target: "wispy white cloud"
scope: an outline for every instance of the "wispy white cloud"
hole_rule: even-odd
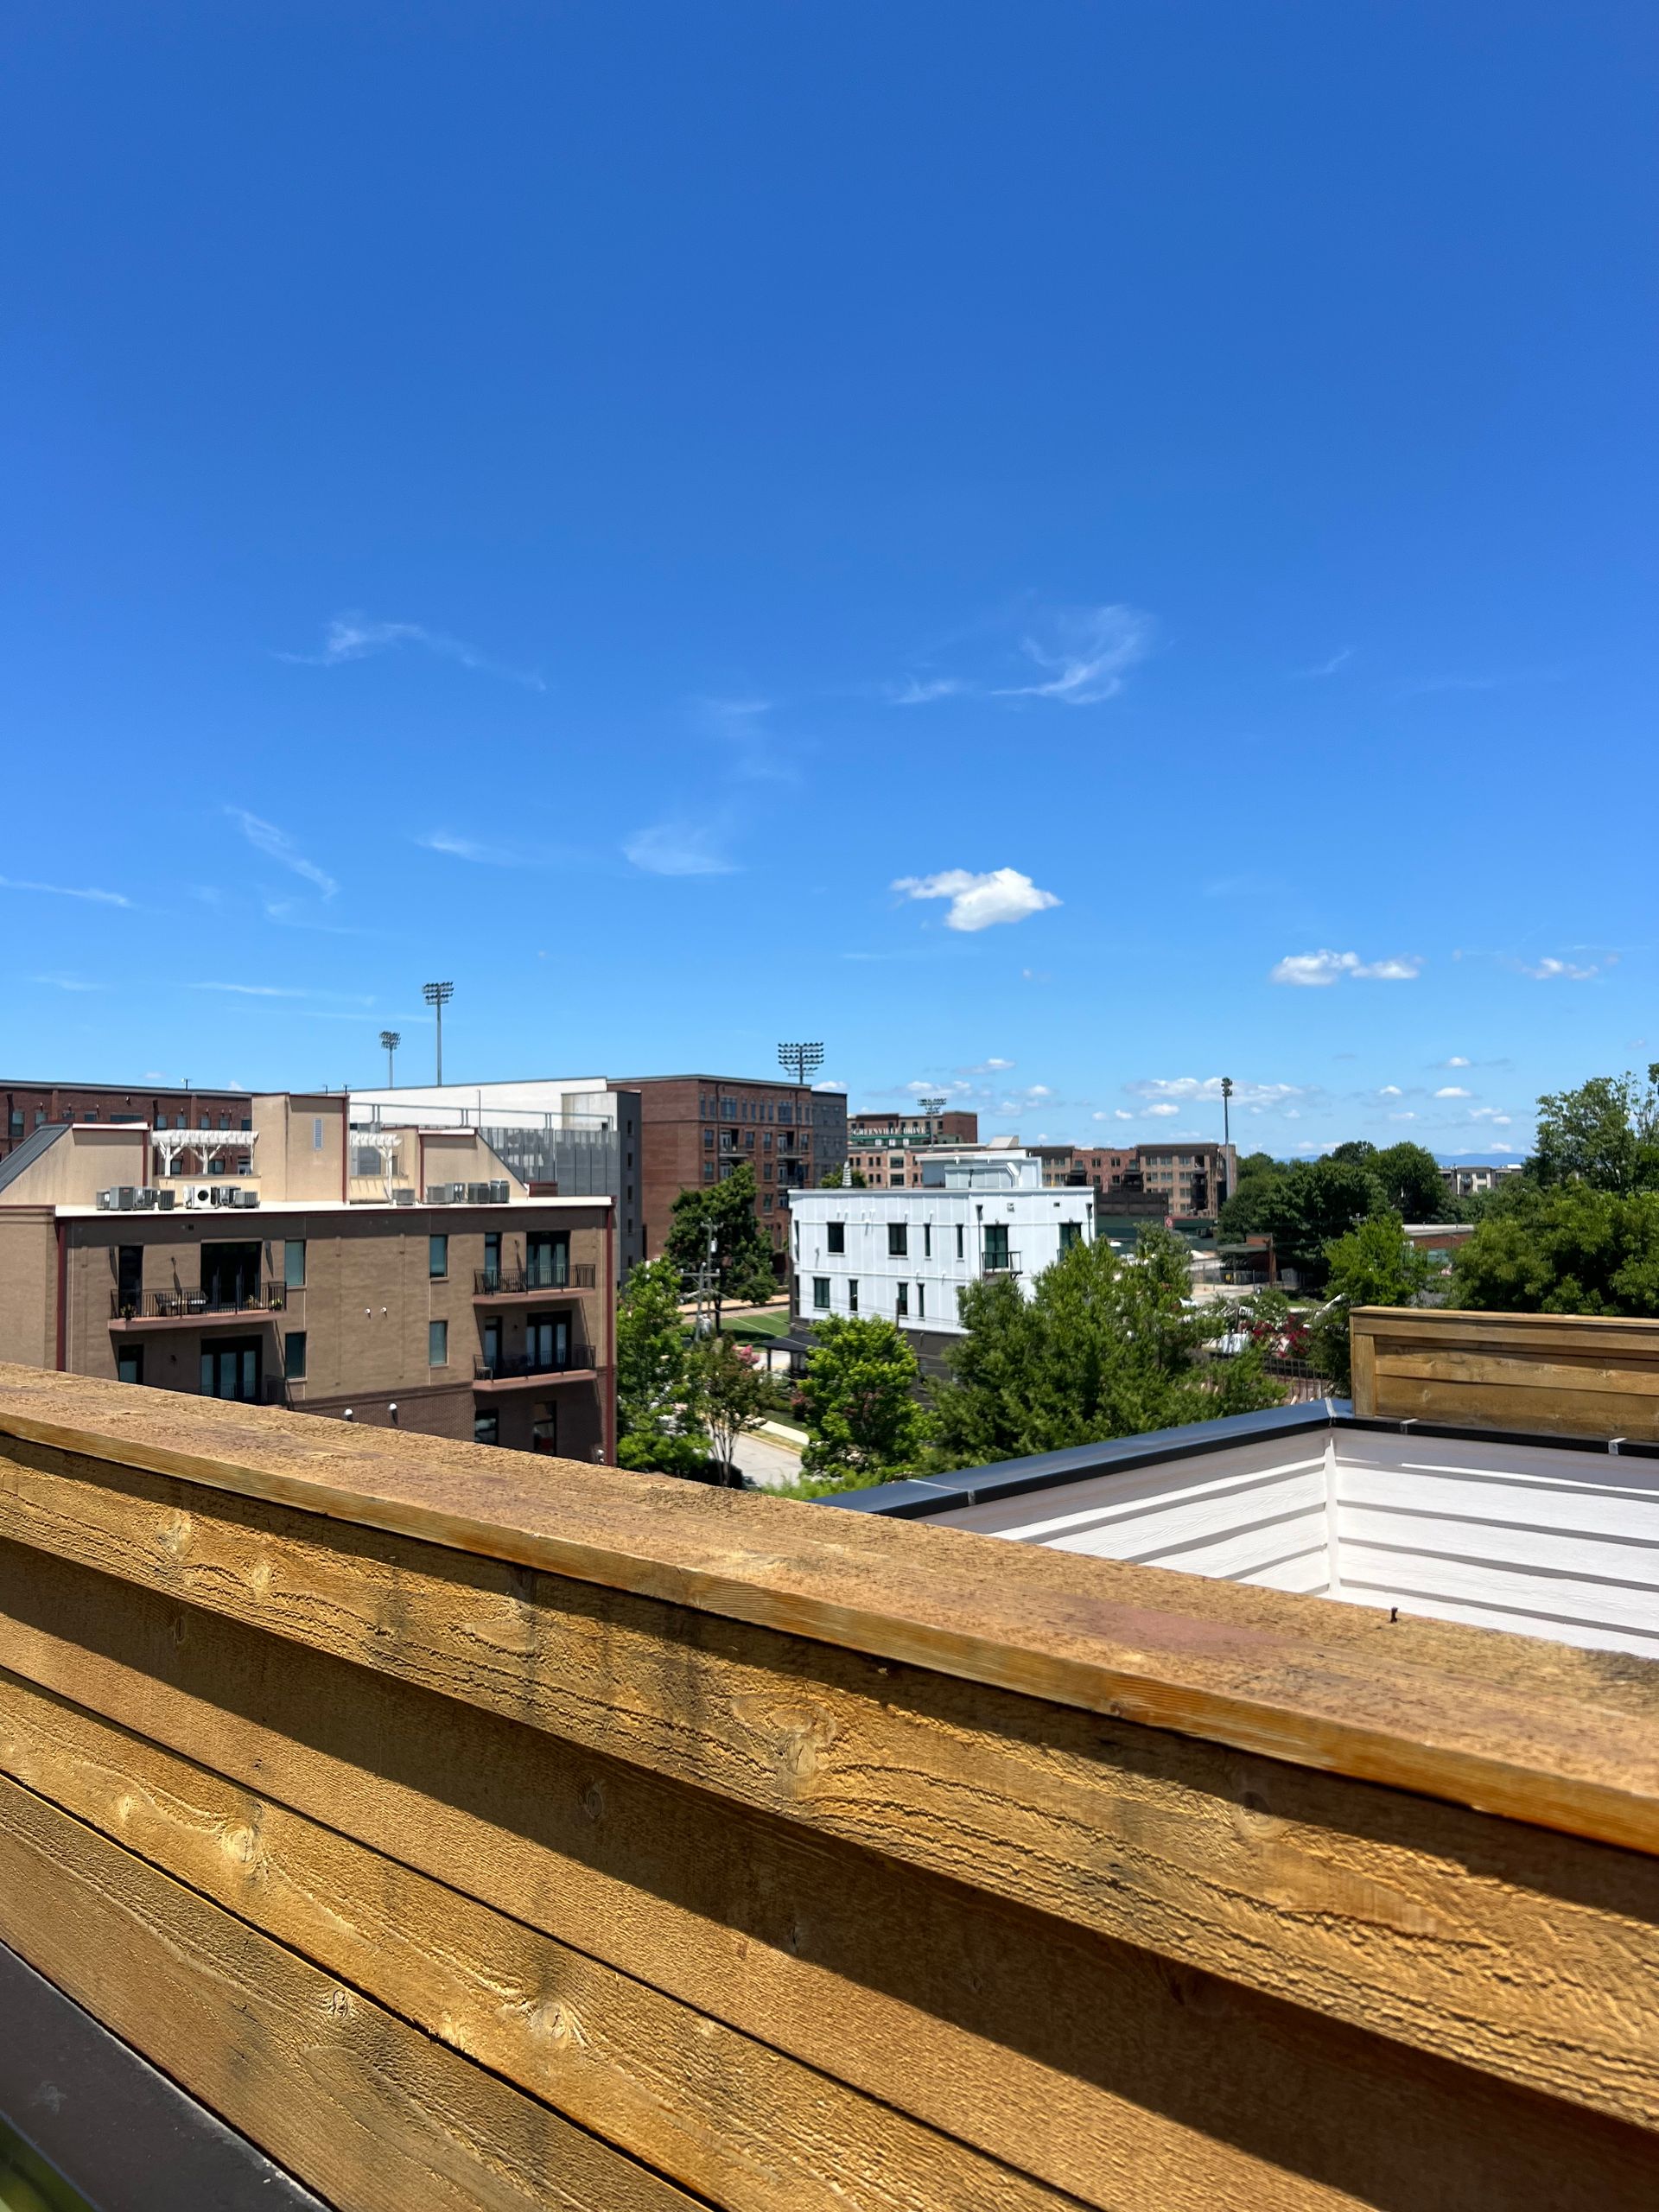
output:
[[[414,842],[422,848],[444,855],[484,865],[510,867],[520,864],[517,855],[507,849],[440,830],[416,836]]]
[[[121,908],[131,908],[133,902],[125,895],[105,889],[67,887],[0,876],[0,888],[21,893],[63,897]]]
[[[1179,1116],[1182,1109],[1177,1103],[1156,1102],[1148,1104],[1143,1110],[1147,1116],[1163,1118]]]
[[[1599,964],[1578,964],[1553,957],[1547,956],[1541,958],[1535,965],[1523,967],[1522,972],[1533,980],[1582,982],[1593,979],[1601,972]]]
[[[1127,1109],[1117,1109],[1109,1111],[1096,1111],[1091,1117],[1094,1121],[1103,1122],[1132,1122],[1137,1117]]]
[[[1353,951],[1339,952],[1326,949],[1284,957],[1273,968],[1268,980],[1276,984],[1300,987],[1329,987],[1344,979],[1404,982],[1417,980],[1423,964],[1419,956],[1395,956],[1368,963]]]
[[[1353,658],[1353,648],[1344,646],[1324,661],[1292,671],[1294,677],[1302,681],[1327,677],[1335,674]]]
[[[699,877],[734,873],[737,866],[720,849],[721,830],[713,825],[668,822],[648,826],[633,833],[623,844],[624,855],[636,868],[648,874],[671,877]]]
[[[885,696],[890,703],[900,706],[914,706],[933,702],[944,698],[961,696],[972,690],[974,687],[965,680],[951,677],[927,678],[912,677],[885,687]]]
[[[1470,1067],[1471,1062],[1467,1056],[1453,1055],[1449,1057],[1440,1065],[1448,1069]]]
[[[1119,693],[1128,669],[1145,658],[1151,646],[1154,628],[1149,616],[1127,605],[1116,603],[1090,608],[1060,611],[1028,632],[1022,641],[1026,653],[1040,668],[1050,671],[1045,680],[1024,685],[1001,687],[997,696],[1046,698],[1074,707],[1100,703]]]
[[[497,661],[456,638],[415,623],[373,620],[356,613],[336,617],[327,625],[322,648],[314,654],[281,652],[276,657],[292,664],[327,667],[354,662],[399,646],[414,646],[466,668],[541,691],[546,688],[541,675]]]
[[[699,702],[700,723],[727,748],[727,770],[735,782],[794,782],[798,772],[784,740],[772,721],[772,702],[760,697],[710,697]],[[791,740],[790,744],[798,746],[800,740]]]
[[[1028,875],[1006,867],[978,874],[963,869],[946,870],[930,876],[899,878],[890,887],[909,899],[916,900],[948,899],[950,903],[944,925],[956,931],[975,932],[996,925],[1015,923],[1061,903],[1057,896],[1037,887]]]
[[[313,885],[325,899],[335,897],[339,885],[321,868],[302,855],[286,832],[265,820],[239,808],[227,807],[225,812],[237,823],[245,838],[258,851]]]
[[[1399,1097],[1404,1095],[1402,1087],[1395,1084],[1389,1084],[1381,1087],[1377,1095],[1382,1097]]]
[[[961,1072],[968,1076],[1001,1072],[1011,1071],[1016,1064],[1011,1059],[992,1056],[977,1064],[964,1068]]]
[[[1448,1085],[1439,1089],[1433,1093],[1434,1098],[1443,1100],[1455,1099],[1461,1100],[1469,1098],[1474,1095],[1464,1086]]]
[[[60,973],[51,973],[34,976],[30,980],[38,985],[52,988],[71,994],[97,993],[110,988],[108,985]]]
[[[1487,1107],[1471,1108],[1469,1118],[1473,1122],[1484,1122],[1501,1126],[1509,1126],[1512,1122],[1512,1115],[1497,1109]]]

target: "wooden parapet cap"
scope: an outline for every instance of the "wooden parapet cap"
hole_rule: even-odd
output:
[[[1485,1313],[1466,1309],[1357,1308],[1351,1317],[1354,1411],[1362,1417],[1424,1420],[1529,1434],[1659,1441],[1659,1321],[1619,1317]]]
[[[16,1486],[15,1443],[148,1472],[620,1590],[1006,1690],[1659,1854],[1659,1669],[1643,1661],[1287,1594],[760,1496],[11,1366],[0,1366],[0,1498]]]

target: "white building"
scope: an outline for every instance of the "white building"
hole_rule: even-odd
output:
[[[965,1333],[958,1314],[958,1294],[969,1284],[988,1277],[1009,1276],[1030,1296],[1035,1280],[1070,1244],[1094,1237],[1094,1192],[1043,1187],[1041,1160],[1024,1152],[975,1150],[939,1150],[925,1159],[920,1188],[796,1190],[790,1193],[794,1322],[804,1327],[832,1317],[879,1316],[910,1332],[924,1363],[934,1363],[948,1342]]]

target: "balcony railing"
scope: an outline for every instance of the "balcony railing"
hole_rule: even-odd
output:
[[[1019,1275],[1021,1272],[1020,1256],[1018,1252],[1004,1251],[988,1251],[982,1255],[981,1272],[982,1276]]]
[[[593,1370],[596,1364],[595,1355],[589,1344],[573,1343],[565,1347],[563,1356],[528,1354],[500,1355],[493,1359],[480,1356],[474,1357],[474,1381],[493,1382]]]
[[[286,1287],[274,1284],[240,1292],[219,1294],[200,1291],[166,1290],[132,1294],[115,1291],[111,1293],[111,1316],[113,1320],[165,1319],[188,1320],[205,1316],[270,1313],[286,1310]]]
[[[518,1266],[474,1270],[474,1296],[506,1296],[596,1288],[597,1276],[596,1263],[575,1262],[561,1268],[529,1269]]]

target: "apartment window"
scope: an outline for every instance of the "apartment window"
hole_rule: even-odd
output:
[[[251,1117],[243,1117],[240,1121],[239,1126],[241,1130],[245,1132],[251,1132],[252,1123]]]
[[[844,1255],[846,1248],[845,1242],[845,1224],[839,1222],[830,1222],[825,1224],[826,1250],[832,1255]]]
[[[887,1249],[889,1256],[906,1256],[908,1252],[908,1231],[906,1224],[891,1221],[887,1226]]]
[[[142,1312],[143,1249],[140,1244],[118,1248],[118,1310],[124,1317],[130,1318]]]
[[[446,1280],[448,1274],[448,1237],[447,1234],[434,1234],[429,1236],[429,1276],[430,1280]]]
[[[307,1332],[303,1331],[288,1331],[284,1337],[284,1369],[289,1382],[304,1381],[307,1374]]]
[[[44,1125],[47,1120],[47,1114],[44,1108],[37,1108],[35,1111],[35,1127],[37,1128]]]
[[[285,1242],[283,1250],[283,1280],[285,1287],[289,1289],[304,1288],[306,1281],[306,1241],[291,1239]]]
[[[429,1367],[440,1368],[448,1365],[448,1320],[433,1320],[429,1322]]]
[[[118,1381],[141,1386],[143,1382],[143,1348],[140,1346],[121,1347],[118,1353]]]
[[[890,1157],[888,1164],[891,1170],[903,1171],[906,1166],[906,1161],[903,1154]]]
[[[702,1141],[705,1151],[714,1149],[715,1139],[715,1132],[712,1127],[705,1127],[702,1132]]]
[[[813,1303],[816,1310],[825,1311],[830,1310],[831,1300],[831,1282],[830,1278],[816,1276],[813,1280]]]
[[[321,1116],[313,1118],[313,1132],[312,1140],[314,1151],[320,1152],[323,1149],[324,1141],[324,1122]]]
[[[956,1225],[955,1236],[956,1239],[956,1256],[958,1261],[963,1260],[964,1255],[964,1231],[963,1224],[959,1224]]]
[[[901,1281],[895,1286],[895,1319],[901,1320],[908,1317],[908,1285]]]
[[[849,1313],[855,1313],[859,1311],[859,1287],[857,1279],[849,1279],[848,1285]]]
[[[536,1453],[556,1455],[558,1448],[557,1439],[557,1406],[556,1402],[546,1402],[538,1405],[531,1426],[531,1451]]]
[[[774,1179],[774,1172],[773,1164],[768,1160],[764,1163],[763,1169],[763,1179],[770,1184]]]
[[[12,1109],[9,1116],[9,1130],[10,1137],[15,1140],[22,1137],[24,1134],[25,1123],[24,1115],[22,1109]]]
[[[568,1231],[531,1233],[526,1239],[526,1276],[531,1287],[537,1289],[565,1288],[569,1281],[569,1235]]]
[[[925,1318],[925,1285],[918,1281],[916,1286],[917,1298],[917,1316],[918,1319]]]
[[[153,1125],[156,1130],[166,1130],[169,1125],[168,1117],[164,1114],[157,1114],[155,1118]]]
[[[474,1441],[480,1445],[497,1446],[499,1441],[499,1414],[494,1408],[475,1414],[474,1423]]]
[[[501,1236],[499,1232],[486,1232],[483,1240],[484,1274],[486,1287],[492,1289],[499,1286],[501,1270]]]
[[[768,1154],[772,1150],[772,1132],[769,1129],[763,1133],[762,1141],[763,1150]]]
[[[769,1192],[764,1194],[762,1200],[762,1210],[768,1212],[773,1211],[773,1195]]]
[[[85,1122],[96,1122],[99,1118],[99,1109],[94,1107],[86,1109],[80,1117]],[[66,1113],[64,1119],[68,1120],[73,1118],[72,1113]]]
[[[929,1258],[931,1255],[931,1224],[923,1224],[923,1255]]]
[[[1076,1221],[1065,1221],[1059,1224],[1059,1248],[1063,1253],[1080,1243],[1082,1233],[1082,1224]]]
[[[256,1339],[218,1344],[200,1353],[200,1395],[244,1402],[257,1402],[261,1395],[261,1361],[259,1343]]]
[[[219,1128],[222,1131],[229,1131],[232,1126],[231,1115],[226,1114],[220,1114],[219,1120]]]

